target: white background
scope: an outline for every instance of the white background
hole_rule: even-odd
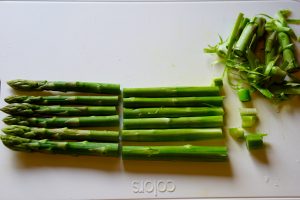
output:
[[[0,54],[1,106],[5,105],[2,99],[12,93],[4,81],[17,78],[57,80],[76,80],[120,83],[124,87],[209,85],[213,77],[220,74],[220,70],[210,65],[215,58],[203,53],[203,48],[218,41],[218,34],[225,36],[229,34],[238,13],[243,11],[247,17],[260,13],[266,13],[273,15],[280,9],[292,9],[295,17],[299,17],[300,4],[294,1],[272,1],[217,2],[112,2],[76,2],[0,2]],[[220,163],[121,161],[120,159],[17,153],[0,145],[0,199],[90,199],[113,198],[171,197],[185,198],[206,197],[300,197],[300,142],[299,123],[300,115],[299,98],[295,98],[281,109],[258,97],[254,102],[254,106],[258,108],[260,120],[258,130],[270,134],[265,138],[266,146],[264,150],[250,154],[243,143],[237,143],[227,136],[226,143],[229,148],[230,162]],[[156,193],[154,192],[134,193],[133,182],[148,182],[152,183],[172,181],[176,186],[175,192]],[[239,101],[229,88],[225,87],[226,94],[225,105],[227,112],[227,127],[239,126],[241,122],[238,115]],[[0,118],[5,116],[2,112]]]

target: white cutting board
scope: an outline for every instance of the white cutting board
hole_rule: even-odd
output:
[[[218,34],[225,36],[229,34],[238,13],[243,11],[247,17],[260,13],[266,13],[273,15],[280,9],[292,9],[294,18],[300,18],[300,3],[295,1],[270,1],[218,2],[74,2],[0,2],[0,54],[1,106],[4,106],[3,98],[13,93],[4,82],[10,79],[19,78],[57,80],[76,80],[120,83],[124,87],[161,86],[176,86],[209,85],[213,77],[221,73],[216,67],[210,66],[215,57],[203,53],[203,48],[218,41]],[[230,161],[223,163],[120,161],[120,159],[17,153],[0,145],[0,199],[91,199],[114,198],[177,198],[216,197],[300,197],[300,115],[299,98],[294,98],[292,106],[284,106],[279,114],[277,108],[264,100],[256,99],[254,103],[259,112],[260,123],[257,129],[270,135],[265,138],[268,147],[251,155],[243,143],[239,144],[227,137],[226,142],[229,148]],[[240,126],[240,119],[238,113],[239,102],[227,85],[225,105],[227,112],[227,126]],[[1,113],[0,118],[6,116]],[[299,26],[296,30],[300,33]]]

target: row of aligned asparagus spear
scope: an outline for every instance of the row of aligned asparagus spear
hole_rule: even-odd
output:
[[[196,146],[188,144],[181,146],[155,146],[147,147],[143,146],[128,146],[125,142],[135,142],[139,145],[143,142],[190,141],[210,139],[223,139],[222,131],[224,111],[222,107],[223,102],[223,98],[220,94],[220,88],[215,86],[208,87],[172,87],[150,88],[124,88],[123,93],[124,98],[123,101],[123,128],[121,136],[123,141],[122,150],[122,156],[126,159],[160,159],[169,160],[179,156],[183,160],[197,159],[208,161],[219,161],[227,159],[227,148],[224,146]],[[173,152],[172,154],[166,152]]]
[[[2,131],[7,135],[1,135],[1,139],[6,146],[14,150],[23,151],[79,155],[118,156],[120,152],[118,131],[108,130],[88,130],[74,129],[75,127],[96,126],[118,126],[119,120],[117,113],[118,96],[58,96],[14,96],[8,97],[4,100],[9,104],[1,110],[13,116],[6,117],[3,121],[8,124]],[[223,112],[221,107],[223,98],[219,94],[219,87],[168,87],[166,88],[130,88],[124,89],[124,96],[128,96],[124,101],[124,105],[128,107],[124,111],[124,127],[140,127],[140,130],[123,130],[123,140],[132,141],[138,140],[151,141],[158,136],[160,141],[185,141],[215,138],[222,138]],[[178,160],[219,161],[227,159],[227,147],[219,147],[193,146],[188,144],[183,146],[123,146],[121,151],[124,159]],[[102,93],[114,95],[118,95],[120,90],[118,84],[108,84],[84,82],[66,82],[58,81],[54,82],[46,81],[14,80],[7,83],[16,90],[37,91],[50,90],[67,92],[68,91],[95,93]],[[138,108],[148,104],[147,108]],[[207,129],[202,127],[216,127]],[[162,104],[164,107],[155,107]],[[150,100],[155,96],[155,101]]]
[[[89,82],[37,81],[27,80],[13,80],[8,82],[11,87],[17,90],[30,91],[50,91],[92,93],[97,93],[97,96],[88,94],[88,96],[76,95],[69,96],[66,92],[62,95],[42,96],[24,96],[16,95],[5,98],[5,101],[9,104],[1,109],[4,113],[11,114],[2,120],[8,125],[1,130],[7,135],[1,135],[2,142],[8,147],[18,151],[78,155],[112,156],[116,157],[119,156],[119,130],[110,130],[103,128],[100,130],[94,130],[99,127],[108,127],[117,128],[119,125],[118,106],[119,102],[120,86],[117,84],[113,84]],[[90,130],[86,129],[80,129],[83,127],[94,127]],[[109,96],[101,96],[104,94]]]

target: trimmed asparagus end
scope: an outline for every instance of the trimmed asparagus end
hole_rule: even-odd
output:
[[[241,116],[242,120],[242,127],[245,128],[250,128],[252,127],[256,124],[257,120],[257,116],[245,115],[246,116]]]
[[[249,89],[243,88],[241,89],[239,89],[237,93],[240,101],[242,102],[246,102],[251,101],[251,97]]]
[[[213,86],[222,87],[223,86],[223,82],[222,78],[215,78],[213,81]]]
[[[243,116],[253,116],[257,115],[257,109],[255,108],[239,108],[240,115]]]
[[[258,149],[263,147],[264,143],[263,142],[263,137],[267,135],[268,134],[259,133],[257,134],[250,134],[245,136],[246,142],[246,143],[248,150]]]
[[[240,128],[229,128],[229,133],[231,136],[232,137],[237,140],[238,139],[244,139],[244,129]]]

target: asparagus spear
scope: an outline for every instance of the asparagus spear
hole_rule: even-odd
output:
[[[182,117],[201,116],[206,116],[223,115],[224,111],[222,107],[185,107],[181,108],[171,107],[165,108],[160,107],[156,108],[140,108],[136,109],[124,108],[123,112],[124,118],[141,118],[162,117]]]
[[[216,96],[220,95],[220,92],[218,87],[209,86],[207,87],[164,87],[144,88],[124,88],[123,91],[123,96],[126,97],[178,97],[199,96]]]
[[[129,129],[158,129],[163,128],[161,129],[170,128],[207,128],[222,127],[223,125],[223,116],[206,116],[202,117],[191,117],[169,118],[152,118],[130,119],[124,119],[123,122],[123,128],[124,130]]]
[[[124,107],[130,108],[147,107],[209,107],[222,106],[223,102],[223,97],[221,96],[211,96],[209,97],[189,97],[159,98],[142,98],[136,97],[124,98],[123,101]]]
[[[123,130],[122,133],[122,141],[126,141],[147,142],[153,142],[174,141],[193,141],[197,140],[214,139],[218,139],[223,138],[222,129],[220,128],[204,128],[202,129],[163,129],[141,130]]]
[[[10,96],[4,99],[8,103],[28,103],[46,105],[52,105],[56,104],[63,105],[87,105],[108,106],[113,106],[118,105],[118,96],[58,96],[60,95],[54,96],[23,96],[13,95],[15,96]]]
[[[197,161],[223,161],[227,160],[228,155],[227,154],[227,148],[223,146],[199,146],[186,145],[182,146],[122,146],[122,158],[126,160],[128,159],[155,160],[176,160]]]
[[[91,93],[112,94],[119,94],[120,92],[120,85],[118,84],[103,83],[91,82],[82,82],[76,81],[76,82],[54,81],[48,81],[44,80],[40,81],[31,80],[15,79],[17,80],[12,80],[7,82],[9,86],[17,90],[32,91],[42,91],[46,90],[57,91],[68,92],[66,91],[84,92]]]
[[[9,148],[16,151],[33,152],[38,152],[54,154],[82,155],[101,156],[111,156],[115,157],[119,156],[119,148],[117,143],[101,143],[82,141],[84,142],[64,142],[44,140],[36,140],[24,138],[8,135],[1,135],[0,137],[4,145]]]
[[[117,126],[119,123],[119,119],[118,115],[114,115],[110,116],[100,116],[78,117],[60,117],[44,118],[40,118],[30,117],[30,118],[19,116],[8,116],[3,119],[3,123],[4,122],[9,125],[22,125],[27,126],[46,127],[44,128],[51,127],[108,127]]]
[[[97,115],[116,115],[117,113],[116,107],[110,106],[88,106],[90,107],[84,106],[77,107],[63,106],[43,106],[31,104],[23,103],[19,104],[10,104],[0,109],[4,112],[8,114],[14,115],[31,116],[51,115],[64,116],[92,116]]]
[[[35,139],[42,139],[65,140],[73,140],[84,141],[82,140],[93,141],[118,142],[119,132],[117,131],[111,131],[103,130],[99,131],[95,130],[81,130],[77,129],[59,128],[54,129],[40,128],[31,127],[16,125],[11,125],[3,128],[2,130],[5,134],[12,135],[24,138]]]

